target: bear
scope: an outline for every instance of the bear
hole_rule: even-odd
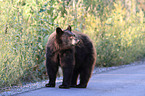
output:
[[[62,86],[61,84],[59,87],[60,88],[68,89],[72,87],[75,88],[86,88],[89,80],[90,78],[96,62],[96,53],[95,48],[92,42],[87,35],[77,31],[72,31],[71,28],[70,24],[67,28],[67,29],[64,30],[59,27],[57,27],[55,31],[49,36],[48,41],[46,45],[46,68],[49,79],[49,83],[48,83],[44,86],[49,87],[55,87],[55,83],[59,66],[62,68],[63,78]],[[79,76],[80,80],[79,84],[77,84],[78,78]]]

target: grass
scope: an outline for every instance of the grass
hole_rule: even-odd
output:
[[[45,63],[45,46],[48,38],[50,34],[54,31],[57,26],[64,28],[66,28],[68,24],[72,25],[73,30],[78,30],[83,32],[89,35],[96,47],[97,55],[97,61],[96,66],[106,66],[104,67],[112,66],[116,66],[129,63],[139,59],[145,57],[145,24],[145,20],[144,11],[140,9],[135,13],[130,13],[129,17],[126,15],[128,12],[126,8],[124,7],[122,2],[115,2],[100,0],[88,1],[90,0],[80,0],[76,1],[74,0],[70,0],[70,2],[65,1],[61,1],[37,0],[11,0],[10,2],[2,0],[0,2],[0,35],[0,70],[0,88],[7,87],[14,85],[21,85],[26,82],[33,82],[41,80],[46,78]]]

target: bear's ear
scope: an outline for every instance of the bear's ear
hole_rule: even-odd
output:
[[[59,36],[63,34],[63,32],[61,28],[59,27],[57,27],[56,30],[57,35],[59,35]]]
[[[71,30],[71,26],[69,24],[67,28],[66,30],[72,31]]]

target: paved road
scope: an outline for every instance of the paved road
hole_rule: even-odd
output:
[[[28,92],[27,92],[20,94],[16,95],[19,96],[145,96],[145,64],[140,64],[142,65],[136,65],[119,69],[106,72],[105,72],[98,74],[94,74],[91,79],[87,88],[85,89],[78,89],[74,88],[68,89],[60,89],[57,87],[61,84],[57,84],[56,88],[44,88]]]

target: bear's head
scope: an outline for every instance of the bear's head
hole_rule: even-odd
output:
[[[61,47],[66,47],[64,48],[70,47],[76,45],[79,41],[79,40],[76,35],[76,33],[75,35],[72,31],[71,33],[71,26],[68,26],[66,30],[63,30],[59,27],[56,28],[56,38],[57,42],[60,46]]]

